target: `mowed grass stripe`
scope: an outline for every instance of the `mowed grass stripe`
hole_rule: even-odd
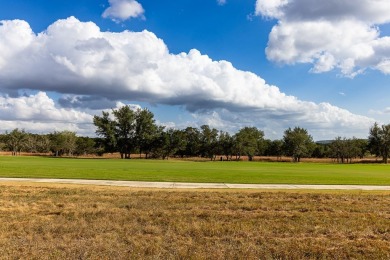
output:
[[[346,164],[294,163],[259,162],[200,162],[173,160],[164,161],[158,160],[148,160],[82,159],[36,157],[0,157],[0,177],[61,178],[90,179],[117,180],[150,181],[193,182],[266,184],[344,184],[367,185],[390,185],[390,166],[381,164]]]

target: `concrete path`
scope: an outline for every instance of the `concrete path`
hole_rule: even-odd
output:
[[[0,182],[23,182],[46,183],[75,184],[91,185],[110,186],[117,186],[139,188],[188,189],[297,189],[320,190],[353,190],[390,191],[390,186],[378,186],[356,185],[308,185],[276,184],[239,184],[217,183],[191,183],[169,182],[154,182],[132,181],[122,181],[100,180],[70,179],[53,179],[31,178],[0,178]]]

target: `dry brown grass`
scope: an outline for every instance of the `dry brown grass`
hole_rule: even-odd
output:
[[[106,187],[66,186],[47,184],[1,184],[0,189],[0,256],[7,259],[121,259],[125,258],[138,259],[320,259],[332,258],[343,259],[349,258],[390,259],[390,192],[328,192],[264,191],[206,191],[148,190]]]

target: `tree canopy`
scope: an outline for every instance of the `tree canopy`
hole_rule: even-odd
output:
[[[379,126],[378,123],[376,123],[370,128],[368,145],[371,153],[377,155],[375,156],[380,156],[383,158],[383,162],[387,164],[390,150],[390,124],[386,125]]]
[[[284,149],[287,155],[292,157],[294,162],[300,162],[301,157],[309,156],[312,150],[313,146],[313,139],[308,133],[306,129],[298,127],[293,128],[295,129],[288,128],[284,133],[283,142],[284,140]]]
[[[129,159],[131,153],[138,149],[139,153],[143,152],[147,154],[151,152],[154,140],[158,135],[158,131],[162,131],[161,127],[158,127],[155,122],[153,113],[146,109],[138,109],[134,111],[128,106],[122,106],[120,109],[112,109],[111,116],[109,112],[102,112],[102,116],[94,116],[93,121],[97,129],[96,134],[104,139],[104,143],[107,151],[113,152],[117,151],[121,154],[121,158]]]

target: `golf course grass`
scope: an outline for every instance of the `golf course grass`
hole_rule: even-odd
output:
[[[148,160],[90,159],[82,159],[21,156],[17,157],[1,156],[0,161],[0,177],[56,178],[117,180],[150,181],[230,183],[275,184],[343,184],[366,185],[390,185],[390,166],[381,164],[338,164],[304,163],[257,162],[238,162],[234,161],[226,162],[202,162],[171,160],[166,161],[158,160]]]

